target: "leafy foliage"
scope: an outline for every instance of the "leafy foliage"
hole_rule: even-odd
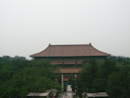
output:
[[[91,59],[87,61],[89,62],[83,65],[84,66],[83,70],[79,73],[80,77],[80,80],[83,85],[84,85],[83,89],[85,92],[89,92],[90,88],[91,90],[92,83],[94,80],[96,76],[98,71],[98,67],[95,59]],[[86,83],[86,81],[87,81],[87,82]],[[84,88],[85,87],[87,88]]]
[[[75,81],[76,88],[76,92],[77,96],[81,97],[84,92],[94,93],[99,92],[107,92],[110,98],[129,98],[130,94],[129,95],[130,87],[130,58],[120,57],[110,57],[110,58],[102,60],[89,59],[89,60],[83,62],[83,68],[80,72],[79,75],[79,79],[76,79]]]
[[[70,85],[71,83],[72,91],[75,92],[76,82],[76,81],[74,77],[70,77],[68,81],[69,83]]]
[[[54,88],[58,89],[59,90],[61,89],[60,84],[57,83],[53,80],[58,76],[54,74],[55,66],[52,66],[49,61],[50,60],[43,60],[33,61],[35,60],[29,61],[28,60],[21,58],[23,59],[17,58],[18,59],[14,58],[0,58],[0,69],[1,67],[0,74],[0,98],[26,98],[26,95],[31,92],[43,92],[49,89]]]
[[[107,87],[108,87],[107,90],[110,96],[113,96],[110,98],[126,98],[130,96],[130,92],[129,94],[130,88],[130,82],[129,84],[130,78],[130,66],[123,66],[120,70],[120,71],[113,73],[109,75]]]
[[[56,67],[51,65],[49,60],[33,60],[29,61],[27,60],[23,57],[18,57],[12,58],[8,56],[4,57],[0,57],[0,98],[25,98],[28,93],[33,92],[43,92],[51,88],[56,88],[60,90],[61,88],[60,84],[54,82],[54,79],[60,77],[52,72],[57,69]],[[80,97],[81,98],[84,91],[85,92],[91,92],[93,93],[98,92],[102,92],[106,91],[108,94],[110,98],[129,98],[130,94],[129,92],[130,90],[130,58],[120,57],[112,57],[102,60],[91,59],[83,62],[84,63],[80,66],[84,66],[79,74],[78,79],[72,78],[69,79],[69,82],[72,86],[73,93],[74,92],[76,88],[76,95]]]

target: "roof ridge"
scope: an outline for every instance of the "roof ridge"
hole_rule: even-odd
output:
[[[92,45],[90,44],[70,44],[58,45],[53,45],[49,44],[49,46],[75,46],[79,45],[77,46],[88,45]]]

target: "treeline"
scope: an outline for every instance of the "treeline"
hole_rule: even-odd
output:
[[[72,86],[73,91],[75,92],[76,89],[76,95],[82,98],[82,95],[84,92],[89,93],[104,92],[104,91],[108,93],[109,97],[110,98],[129,98],[130,96],[130,62],[130,58],[120,57],[111,57],[109,58],[104,60],[100,60],[90,59],[86,61],[84,61],[83,65],[83,69],[81,70],[79,74],[79,78],[77,79],[75,79],[71,77],[69,80],[69,82]]]
[[[52,66],[49,61],[50,60],[37,60],[39,61],[33,60],[27,60],[23,57],[16,57],[12,58],[8,56],[4,56],[6,57],[0,57],[0,98],[26,98],[26,95],[31,92],[44,92],[49,89],[54,88],[58,89],[59,90],[61,89],[61,85],[55,82],[54,79],[59,77],[55,74],[54,73],[54,69],[55,71],[56,67]]]
[[[61,85],[55,82],[54,79],[59,78],[61,78],[57,75],[53,73],[57,68],[53,65],[51,65],[49,60],[26,60],[26,58],[22,57],[18,57],[18,56],[13,58],[8,56],[4,56],[6,57],[0,57],[0,98],[26,98],[26,95],[31,92],[44,92],[49,89],[54,88],[61,90]],[[130,58],[120,57],[110,57],[110,58],[103,60],[90,59],[86,61],[84,61],[82,65],[83,69],[80,71],[78,79],[71,78],[70,77],[69,82],[72,86],[73,91],[77,90],[76,91],[76,95],[80,97],[81,98],[82,94],[85,92],[93,93],[98,92],[107,92],[109,96],[109,98],[129,98],[130,94],[129,92],[130,90]]]

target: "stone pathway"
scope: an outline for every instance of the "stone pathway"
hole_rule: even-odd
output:
[[[73,95],[76,94],[72,92],[72,90],[71,85],[67,85],[67,89],[66,87],[67,91],[59,95],[59,98],[73,98]]]

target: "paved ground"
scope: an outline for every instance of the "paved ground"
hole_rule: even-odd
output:
[[[66,89],[67,89],[67,92],[63,92],[65,93],[60,94],[59,98],[73,98],[74,93],[72,91],[71,85],[68,85]]]
[[[66,92],[65,92],[61,94],[60,94],[59,98],[73,98],[74,93],[70,92],[72,91],[68,91]]]

